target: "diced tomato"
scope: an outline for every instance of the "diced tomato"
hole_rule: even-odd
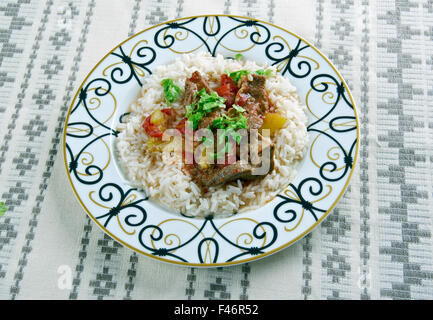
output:
[[[222,74],[220,80],[221,82],[221,86],[228,84],[230,84],[236,86],[236,85],[232,79],[231,77],[226,74]]]
[[[143,123],[142,126],[148,136],[149,135],[150,137],[161,138],[162,138],[163,134],[163,133],[159,128],[157,125],[151,123],[150,120],[151,116],[148,116]]]
[[[175,115],[174,114],[174,109],[172,108],[163,108],[165,109],[161,109],[161,112],[169,116]]]
[[[225,103],[227,108],[231,107],[233,104],[235,100],[236,94],[238,92],[238,88],[236,84],[227,74],[223,74],[222,76],[221,74],[221,83],[220,87],[216,90],[218,94],[218,95],[226,99]]]
[[[229,85],[225,85],[220,87],[216,90],[219,96],[224,98],[226,99],[225,104],[227,108],[231,107],[233,104],[235,100],[235,96],[231,90],[231,88]]]

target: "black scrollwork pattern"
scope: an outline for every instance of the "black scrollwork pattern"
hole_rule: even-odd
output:
[[[108,126],[95,117],[89,107],[89,100],[91,103],[92,97],[89,97],[91,89],[95,86],[95,88],[93,91],[96,99],[103,98],[109,94],[113,85],[107,79],[101,78],[95,78],[86,84],[85,88],[81,88],[78,97],[78,99],[74,107],[71,111],[71,115],[76,111],[78,107],[82,107],[85,111],[88,116],[98,125],[112,132],[112,134],[117,135],[118,133],[117,131],[112,129]],[[73,124],[69,123],[68,125],[70,126]],[[85,125],[90,126],[90,123]],[[85,124],[82,121],[81,124]],[[67,135],[71,136],[70,134]]]
[[[262,254],[270,247],[274,244],[278,236],[278,230],[271,222],[264,222],[256,223],[252,231],[248,230],[241,230],[241,232],[251,232],[247,234],[251,239],[260,240],[269,237],[262,245],[253,246],[241,245],[239,244],[221,231],[222,228],[217,226],[214,222],[211,215],[202,220],[200,228],[196,228],[196,232],[185,238],[184,241],[179,240],[178,244],[172,247],[167,246],[167,238],[162,227],[163,223],[159,226],[155,225],[148,225],[141,229],[138,237],[140,244],[154,255],[163,257],[168,256],[175,258],[180,261],[187,262],[185,258],[175,253],[191,243],[197,243],[197,256],[200,263],[215,263],[219,261],[219,253],[221,245],[229,246],[240,252],[225,259],[225,262],[230,262],[245,256],[254,256]],[[156,247],[155,243],[161,244]],[[180,235],[175,236],[180,239]],[[213,236],[204,236],[204,234],[209,235]],[[207,261],[206,257],[210,260]]]
[[[122,63],[112,68],[110,75],[112,81],[118,84],[123,84],[128,83],[131,79],[135,79],[141,87],[142,85],[141,79],[144,73],[140,76],[138,73],[139,69],[144,70],[149,74],[152,73],[148,66],[154,62],[156,58],[156,52],[151,46],[143,45],[134,51],[129,55],[125,54],[124,49],[120,45],[118,52],[113,52],[112,54],[120,59]]]
[[[176,246],[170,248],[164,247],[155,248],[149,244],[150,241],[145,240],[147,238],[153,242],[158,242],[163,239],[164,235],[162,228],[156,225],[149,225],[142,228],[140,232],[138,237],[140,244],[154,255],[162,257],[169,256],[181,261],[186,262],[188,261],[184,258],[173,253],[186,246],[199,236],[202,232],[206,225],[208,219],[205,219],[200,228],[188,239],[182,243],[181,242]],[[146,231],[150,231],[149,232],[146,237]],[[155,235],[154,233],[158,233]]]
[[[230,34],[239,29],[245,27],[250,28],[255,27],[259,28],[259,31],[254,31],[249,35],[249,39],[253,44],[262,45],[268,42],[270,38],[271,33],[268,27],[261,23],[255,20],[247,19],[243,19],[232,17],[229,18],[238,23],[238,24],[234,26],[222,34],[216,43],[213,49],[210,53],[215,56],[220,44],[223,40],[225,38]]]
[[[344,179],[353,167],[354,155],[358,141],[357,137],[348,145],[344,146],[338,134],[345,133],[356,130],[356,125],[339,126],[343,122],[355,122],[357,118],[353,115],[343,115],[336,110],[343,108],[352,110],[352,114],[354,107],[347,96],[347,92],[343,82],[332,75],[319,73],[310,78],[309,82],[311,90],[323,94],[329,92],[331,86],[336,90],[330,94],[334,99],[333,104],[322,104],[327,107],[326,112],[308,125],[307,131],[321,136],[326,138],[331,146],[339,150],[339,153],[343,155],[343,165],[336,162],[340,157],[331,158],[327,161],[321,162],[318,172],[318,177],[311,177],[304,179],[296,186],[292,184],[290,186],[297,196],[296,200],[292,198],[282,195],[278,196],[283,199],[274,209],[274,215],[277,220],[284,223],[290,223],[298,218],[301,210],[307,210],[313,217],[317,221],[327,210],[314,205],[312,202],[307,200],[311,196],[315,197],[321,195],[324,190],[323,185],[323,181],[328,182],[336,182]],[[307,67],[308,72],[302,74],[302,77],[309,75],[312,69],[308,61],[302,61]],[[312,185],[307,190],[307,194],[303,189],[304,184],[313,182],[317,189],[314,189]],[[286,218],[282,218],[281,213],[286,214]],[[294,75],[290,72],[291,76],[298,77],[300,75]],[[283,207],[287,207],[291,207],[283,211]],[[323,127],[326,122],[327,126]]]
[[[91,162],[81,162],[85,166],[83,175],[78,171],[81,157],[95,144],[102,141],[106,137],[110,135],[117,136],[119,132],[107,125],[105,121],[100,120],[93,112],[94,109],[89,106],[95,103],[102,105],[101,100],[110,95],[112,88],[111,82],[103,78],[98,77],[91,80],[84,86],[80,89],[76,102],[70,112],[71,115],[77,112],[78,109],[81,112],[80,117],[83,121],[74,121],[68,122],[66,129],[66,137],[78,139],[83,142],[79,151],[74,154],[71,147],[70,140],[66,141],[65,145],[69,156],[69,170],[80,183],[85,184],[95,184],[101,181],[103,177],[103,169],[98,165]],[[94,132],[97,127],[106,132],[98,135]],[[84,122],[85,117],[89,119],[88,122]]]
[[[217,232],[225,241],[229,243],[233,246],[239,249],[243,252],[233,256],[227,260],[228,262],[233,261],[243,256],[247,255],[254,256],[262,254],[266,251],[265,250],[273,245],[277,238],[278,234],[277,228],[271,223],[265,221],[256,225],[253,230],[252,235],[255,239],[262,239],[268,235],[268,231],[263,231],[263,227],[267,227],[272,231],[271,236],[271,240],[267,243],[261,247],[255,246],[247,247],[238,245],[231,241],[222,233],[218,231]]]
[[[296,65],[297,69],[295,71],[293,65],[300,52],[310,47],[309,46],[301,43],[303,42],[299,39],[295,47],[296,48],[291,49],[288,44],[283,41],[276,41],[271,43],[266,46],[265,52],[267,57],[272,61],[271,65],[278,65],[285,62],[285,65],[280,72],[283,76],[288,72],[292,76],[296,78],[303,78],[307,77],[310,73],[312,69],[310,62],[305,59],[297,61]]]
[[[176,41],[176,37],[170,34],[165,34],[164,36],[164,31],[169,30],[183,30],[187,32],[190,32],[198,38],[206,47],[209,53],[210,49],[206,42],[206,40],[195,31],[187,27],[189,23],[190,24],[198,18],[193,18],[187,20],[183,22],[170,22],[168,23],[157,31],[154,36],[154,42],[156,46],[162,49],[168,49],[173,46]]]
[[[193,18],[183,22],[170,22],[156,32],[154,36],[154,42],[156,46],[162,49],[169,49],[175,44],[178,38],[177,37],[176,32],[182,31],[189,33],[204,46],[207,52],[215,56],[221,44],[225,38],[239,29],[244,28],[257,28],[257,30],[253,31],[249,34],[248,40],[253,44],[262,45],[268,42],[271,36],[271,33],[268,27],[264,24],[258,21],[250,19],[244,19],[232,17],[227,17],[237,23],[227,30],[222,31],[221,17],[215,16],[203,17],[203,22],[199,33],[196,27],[190,26],[198,18]],[[210,18],[214,20],[214,27],[210,30],[209,23]],[[215,37],[217,43],[213,44],[209,41],[208,41],[209,37]],[[175,34],[167,33],[172,30]]]
[[[279,195],[283,200],[274,207],[273,213],[276,220],[283,223],[289,223],[294,221],[298,218],[299,212],[298,207],[289,206],[292,204],[298,205],[310,213],[313,217],[316,222],[318,219],[318,213],[323,214],[326,210],[316,207],[312,201],[313,200],[307,200],[308,196],[313,197],[317,197],[322,193],[324,189],[322,183],[319,179],[311,177],[306,179],[302,180],[298,187],[292,184],[289,185],[294,192],[296,197],[290,197]],[[304,186],[309,185],[306,192],[305,193]],[[281,215],[284,214],[284,217]],[[287,207],[284,209],[282,208]]]
[[[118,230],[138,244],[137,250],[164,260],[181,263],[203,265],[233,263],[261,256],[284,246],[291,241],[290,232],[298,228],[305,230],[311,227],[300,224],[307,215],[316,223],[328,213],[329,205],[324,205],[322,201],[338,190],[332,190],[333,183],[347,180],[355,161],[358,143],[356,111],[346,85],[338,74],[316,50],[303,40],[268,24],[254,19],[230,16],[203,16],[168,22],[136,36],[114,49],[80,88],[69,111],[65,132],[65,151],[68,170],[72,182],[77,190],[80,184],[92,190],[85,202],[91,200],[92,206],[100,208],[94,216],[88,209],[89,214],[110,233]],[[160,57],[170,55],[173,59],[181,52],[205,51],[214,56],[222,51],[229,59],[236,53],[252,49],[261,51],[263,59],[270,65],[275,66],[280,74],[296,82],[308,91],[313,100],[315,113],[311,114],[307,130],[311,137],[320,137],[332,150],[331,156],[317,160],[315,172],[303,173],[270,203],[271,208],[256,219],[244,220],[240,229],[225,227],[246,218],[247,213],[236,214],[224,220],[211,217],[196,219],[185,213],[156,218],[147,197],[134,188],[110,178],[105,170],[112,167],[111,161],[105,165],[95,160],[100,154],[119,133],[108,119],[117,119],[119,123],[125,123],[129,113],[122,110],[118,112],[113,104],[118,93],[125,87],[142,86],[144,78],[160,63]],[[177,232],[181,224],[187,232]],[[194,43],[190,49],[187,43]],[[320,99],[329,99],[322,103]]]
[[[320,167],[319,172],[321,177],[327,181],[339,181],[352,169],[355,149],[358,139],[354,139],[349,148],[348,152],[339,140],[333,133],[340,134],[356,130],[356,126],[353,125],[339,129],[336,124],[343,119],[355,121],[355,116],[347,116],[333,115],[338,107],[349,108],[353,110],[353,106],[347,97],[346,89],[342,81],[337,80],[334,76],[327,74],[318,74],[313,77],[310,82],[311,89],[319,93],[328,92],[331,82],[335,88],[335,101],[326,113],[308,126],[307,131],[314,132],[327,137],[332,144],[337,146],[340,152],[343,154],[344,168],[340,174],[331,176],[329,173],[335,173],[339,165],[332,159],[323,163]],[[328,119],[328,128],[324,129],[319,128],[317,125],[324,122],[325,119]]]
[[[132,192],[138,190],[134,188],[129,189],[125,193],[120,186],[114,183],[107,183],[100,188],[98,193],[99,199],[106,203],[111,203],[114,199],[115,196],[112,191],[116,191],[117,195],[117,200],[115,200],[116,204],[104,214],[94,217],[99,220],[105,219],[103,224],[106,228],[110,222],[112,218],[117,217],[121,211],[126,210],[127,214],[124,220],[125,224],[131,227],[136,227],[142,225],[146,221],[147,215],[146,209],[138,204],[149,199],[147,197],[143,198],[133,201],[134,200],[128,201],[128,197]],[[137,219],[134,223],[133,219]]]
[[[66,149],[68,153],[70,158],[69,165],[69,173],[72,173],[74,176],[80,183],[89,185],[90,184],[95,184],[101,181],[103,177],[103,171],[100,166],[96,165],[90,164],[85,167],[85,178],[81,177],[78,171],[80,157],[82,156],[87,148],[96,142],[102,139],[109,134],[103,134],[105,135],[98,136],[89,142],[75,155],[73,153],[68,143],[66,143]]]

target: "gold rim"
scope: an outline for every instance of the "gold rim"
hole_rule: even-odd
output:
[[[320,55],[331,67],[338,76],[342,82],[353,106],[356,120],[357,132],[357,144],[353,164],[348,176],[347,180],[342,190],[337,198],[334,202],[321,218],[316,221],[313,225],[297,237],[285,244],[268,252],[246,259],[236,261],[220,263],[211,263],[207,264],[180,262],[162,258],[142,251],[129,245],[112,234],[101,224],[95,219],[86,207],[77,193],[70,176],[66,159],[66,131],[69,118],[74,103],[79,93],[78,89],[69,108],[65,121],[65,126],[63,132],[63,155],[67,176],[73,191],[79,202],[89,217],[106,233],[111,237],[123,245],[139,253],[157,260],[172,264],[194,267],[209,267],[228,266],[241,264],[255,260],[258,260],[282,250],[288,247],[308,234],[322,222],[326,218],[336,205],[344,194],[351,179],[356,165],[359,151],[360,139],[360,132],[358,115],[354,100],[347,84],[340,73],[328,58],[309,42],[296,34],[274,24],[261,20],[249,17],[235,15],[219,14],[213,14],[211,15],[199,15],[170,20],[152,26],[137,33],[120,43],[103,57],[98,62],[87,75],[78,88],[82,88],[88,78],[101,63],[108,56],[119,47],[136,36],[147,31],[172,22],[194,18],[218,16],[240,18],[253,20],[276,28],[288,33],[304,42]]]

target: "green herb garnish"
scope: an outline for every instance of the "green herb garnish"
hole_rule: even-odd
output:
[[[236,83],[240,80],[242,76],[250,74],[251,72],[247,70],[241,70],[237,71],[231,72],[226,72],[229,77]]]
[[[269,69],[265,70],[261,69],[260,70],[256,70],[255,73],[259,75],[264,75],[262,76],[269,77],[274,75],[274,74],[273,70]]]
[[[197,93],[200,97],[199,101],[186,106],[186,118],[192,122],[193,129],[197,129],[199,122],[206,114],[211,112],[219,108],[221,109],[225,108],[225,98],[221,97],[215,92],[208,94],[204,88]]]
[[[161,83],[163,87],[164,93],[165,98],[168,105],[176,101],[180,96],[181,92],[182,92],[180,88],[174,84],[173,80],[169,78],[161,80]]]
[[[7,210],[7,208],[4,203],[5,202],[0,202],[0,217],[4,215]]]
[[[226,72],[226,73],[236,84],[240,80],[242,76],[247,75],[253,73],[267,77],[273,76],[274,74],[273,70],[271,69],[263,70],[265,69],[260,69],[253,72],[246,70],[242,70],[231,72]]]
[[[218,132],[217,142],[219,146],[220,145],[224,144],[224,148],[214,155],[217,159],[225,156],[225,153],[231,152],[233,145],[233,141],[226,141],[226,138],[232,138],[239,145],[243,136],[236,130],[247,128],[247,118],[241,113],[245,112],[245,109],[237,105],[233,105],[233,109],[235,110],[235,116],[231,117],[225,114],[213,120],[212,125],[213,129],[220,129]]]
[[[239,53],[235,55],[235,60],[243,60],[244,58],[245,57],[241,54]]]
[[[245,109],[237,105],[233,104],[232,106],[234,109],[240,113],[244,112],[245,110]]]

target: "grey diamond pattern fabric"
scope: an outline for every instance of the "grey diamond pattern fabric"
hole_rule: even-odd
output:
[[[429,0],[308,0],[304,1],[258,0],[211,1],[207,0],[5,0],[0,3],[0,199],[8,209],[0,219],[0,299],[332,299],[433,299],[433,294],[433,101],[433,2]],[[62,131],[68,108],[79,85],[90,70],[108,51],[131,35],[154,24],[181,17],[213,13],[249,16],[274,23],[298,34],[312,43],[330,58],[346,80],[353,94],[359,115],[361,135],[359,159],[349,188],[334,210],[318,228],[290,247],[264,259],[237,266],[203,269],[169,265],[137,254],[104,234],[86,215],[75,198],[65,175],[61,150]]]

